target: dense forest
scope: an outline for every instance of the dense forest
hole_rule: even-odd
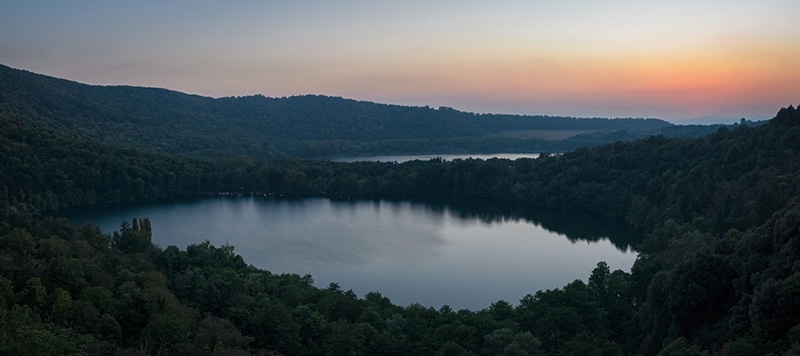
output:
[[[561,152],[583,146],[592,146],[660,134],[667,136],[697,136],[714,132],[716,126],[676,125],[657,119],[614,119],[482,114],[474,114],[447,108],[412,107],[380,104],[333,97],[308,95],[283,98],[271,98],[258,95],[245,97],[209,98],[161,89],[123,86],[92,86],[0,66],[0,112],[17,121],[40,129],[121,147],[152,153],[188,154],[197,157],[225,157],[248,156],[256,159],[298,157],[316,158],[401,153],[432,153]]]
[[[41,127],[34,118],[48,113],[0,110],[0,354],[254,354],[277,355],[357,354],[524,355],[551,354],[610,355],[705,355],[796,354],[800,352],[800,235],[800,111],[790,105],[763,126],[744,123],[697,138],[654,136],[529,159],[342,163],[299,159],[265,160],[256,157],[206,158],[132,149],[136,144],[116,144],[53,127]],[[235,253],[235,246],[216,246],[201,241],[189,246],[154,246],[148,218],[121,222],[119,231],[108,234],[91,226],[76,227],[63,220],[42,217],[41,212],[86,204],[164,200],[220,193],[348,198],[477,198],[541,208],[583,211],[623,219],[645,233],[636,262],[630,271],[612,270],[602,261],[582,279],[553,290],[533,291],[516,301],[498,301],[480,310],[435,309],[422,305],[397,306],[377,291],[359,297],[333,283],[326,288],[315,287],[311,275],[277,274],[254,268]]]

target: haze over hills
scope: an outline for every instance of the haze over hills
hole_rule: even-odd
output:
[[[630,119],[584,118],[468,113],[445,107],[440,108],[400,106],[315,95],[274,98],[258,95],[242,97],[210,98],[163,89],[125,86],[94,86],[37,74],[0,65],[0,113],[21,123],[111,144],[151,152],[186,154],[197,156],[249,156],[254,158],[307,157],[405,153],[441,153],[468,152],[472,153],[561,151],[659,134],[670,136],[698,136],[712,132],[721,126],[677,125],[658,119]]]

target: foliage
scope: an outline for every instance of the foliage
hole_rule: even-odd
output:
[[[710,133],[710,126],[677,126],[657,119],[618,119],[482,114],[463,112],[448,108],[414,107],[380,104],[333,97],[309,95],[284,98],[270,98],[259,95],[213,99],[161,89],[123,86],[92,86],[0,66],[0,115],[40,130],[151,153],[185,154],[197,157],[248,156],[257,159],[295,157],[325,157],[396,153],[501,152],[559,152],[577,148],[639,138],[659,133],[669,136],[697,136]],[[561,139],[545,139],[525,134],[532,131],[575,133]]]
[[[800,167],[800,110],[784,107],[767,125],[743,124],[697,138],[669,138],[660,136],[520,160],[433,160],[402,163],[342,163],[288,159],[263,161],[246,157],[210,160],[126,149],[127,135],[113,136],[119,145],[88,140],[94,131],[87,128],[87,136],[65,133],[64,127],[41,127],[35,119],[63,111],[44,110],[64,104],[64,96],[30,95],[31,106],[4,96],[0,121],[0,349],[2,353],[46,353],[307,354],[666,354],[704,354],[791,353],[800,349],[800,315],[796,307],[800,289]],[[533,291],[515,303],[499,301],[481,310],[434,309],[420,305],[398,306],[376,292],[360,297],[333,284],[324,289],[314,286],[312,276],[280,275],[248,266],[231,246],[214,246],[205,241],[185,248],[153,246],[148,219],[121,223],[120,231],[110,236],[91,226],[75,227],[63,220],[39,217],[38,212],[86,204],[183,198],[218,192],[294,196],[324,196],[334,198],[482,198],[509,204],[575,210],[621,218],[645,232],[646,238],[637,247],[639,257],[630,272],[612,271],[602,262],[583,279],[553,290]],[[206,99],[135,88],[87,88],[75,83],[39,78],[45,90],[106,95],[110,108],[121,90],[132,100],[173,98],[177,116],[186,100],[205,104],[210,115],[221,115]],[[64,105],[101,123],[97,108],[77,99]],[[310,116],[317,98],[302,98]],[[4,68],[3,85],[16,85]],[[264,98],[249,98],[255,107],[270,101]],[[247,109],[231,104],[231,111]]]

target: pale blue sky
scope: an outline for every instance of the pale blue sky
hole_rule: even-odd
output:
[[[706,117],[724,120],[771,117],[780,107],[800,103],[800,20],[800,1],[619,1],[413,1],[391,2],[361,1],[10,1],[0,0],[0,64],[92,84],[125,84],[166,88],[213,97],[257,94],[284,96],[312,93],[407,105],[451,106],[466,111],[614,117],[661,117],[672,121]]]

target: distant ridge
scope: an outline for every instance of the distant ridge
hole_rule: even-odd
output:
[[[95,86],[47,76],[0,65],[0,115],[33,126],[119,146],[139,149],[144,151],[206,156],[249,156],[254,158],[309,157],[397,153],[502,152],[560,151],[647,136],[677,126],[663,120],[653,119],[616,119],[468,113],[445,107],[438,108],[391,105],[327,96],[313,95],[273,98],[258,95],[239,97],[211,98],[164,89],[127,86]],[[717,128],[695,125],[691,132],[679,135],[699,135],[713,132]]]

